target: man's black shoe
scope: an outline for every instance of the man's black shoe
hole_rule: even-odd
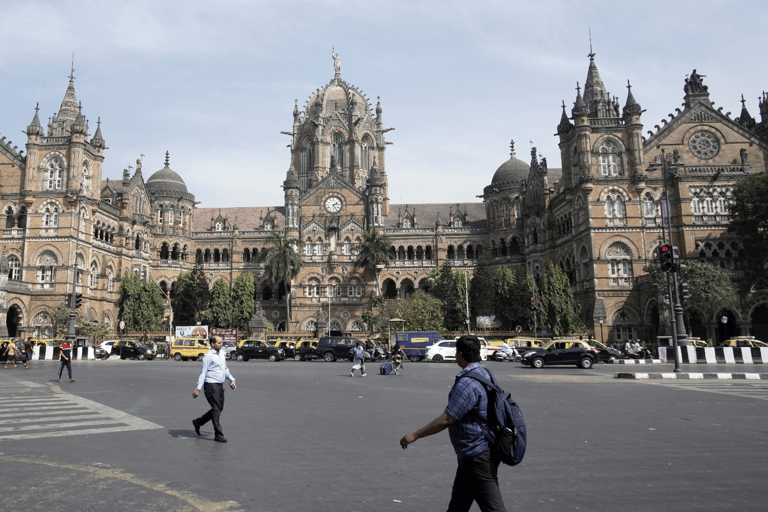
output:
[[[225,437],[221,436],[216,436],[214,439],[214,441],[224,443],[228,442],[227,441],[227,439]]]
[[[200,426],[197,420],[198,419],[193,419],[193,424],[195,431],[198,436],[201,436],[200,430]]]

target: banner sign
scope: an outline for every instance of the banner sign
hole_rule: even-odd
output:
[[[196,325],[194,326],[176,326],[175,335],[177,337],[191,337],[208,338],[208,325]]]
[[[210,330],[211,336],[218,336],[222,337],[223,341],[228,342],[235,344],[237,343],[237,328],[224,329],[226,328],[211,328]]]

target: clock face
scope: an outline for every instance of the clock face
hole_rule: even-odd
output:
[[[342,203],[341,199],[335,196],[333,196],[328,198],[325,202],[325,209],[330,213],[338,213],[342,207]]]

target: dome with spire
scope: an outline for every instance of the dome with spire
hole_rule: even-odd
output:
[[[185,183],[181,176],[174,171],[169,166],[169,153],[166,152],[165,166],[150,176],[146,182],[145,187],[157,194],[167,195],[172,194],[187,194],[188,191]]]
[[[334,77],[327,85],[317,90],[308,100],[305,112],[305,116],[319,115],[325,117],[337,112],[342,112],[346,114],[354,113],[355,115],[363,117],[370,114],[370,106],[368,101],[361,91],[354,86],[348,83],[339,77]]]
[[[499,185],[503,183],[525,181],[528,179],[530,168],[529,164],[515,157],[514,142],[512,140],[510,144],[511,150],[511,154],[510,159],[503,163],[496,171],[492,180],[491,185]]]

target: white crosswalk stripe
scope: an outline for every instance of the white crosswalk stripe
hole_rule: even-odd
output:
[[[650,384],[667,386],[682,389],[722,394],[747,398],[751,398],[768,401],[768,381],[750,381],[734,380],[730,381],[714,380],[661,380],[643,381]]]
[[[22,383],[15,381],[12,390],[7,386],[0,386],[0,441],[56,437],[162,428],[162,426],[78,396],[64,393],[53,393],[45,386],[30,382]],[[19,396],[20,384],[24,391],[23,396]]]

